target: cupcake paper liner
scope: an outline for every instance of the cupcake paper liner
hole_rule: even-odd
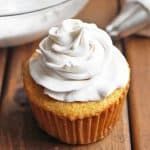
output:
[[[109,134],[109,133],[114,126],[120,115],[125,97],[126,97],[127,89],[126,90],[113,104],[109,105],[107,109],[104,110],[98,114],[94,116],[90,116],[85,118],[79,119],[71,120],[68,118],[62,117],[55,114],[51,112],[46,110],[30,101],[31,103],[31,107],[36,119],[39,124],[40,127],[50,135],[58,139],[63,142],[70,144],[86,144],[90,143],[95,142],[102,139]]]

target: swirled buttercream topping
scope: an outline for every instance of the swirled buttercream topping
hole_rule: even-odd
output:
[[[129,79],[129,71],[127,63],[125,59],[117,48],[113,45],[111,40],[107,33],[101,29],[98,28],[95,24],[91,24],[85,23],[79,20],[71,19],[63,21],[61,25],[57,27],[52,27],[49,31],[49,36],[42,40],[37,51],[40,55],[37,57],[32,57],[29,62],[29,67],[30,73],[34,81],[38,84],[44,88],[44,93],[53,98],[60,101],[70,102],[75,101],[95,101],[99,100],[113,92],[116,88],[124,87],[127,83]]]

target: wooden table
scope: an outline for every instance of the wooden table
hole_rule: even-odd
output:
[[[48,136],[44,132],[39,129],[33,117],[29,106],[27,100],[26,96],[22,87],[22,78],[21,73],[22,63],[30,56],[33,51],[38,45],[39,41],[29,44],[23,46],[6,48],[0,49],[0,150],[69,150],[128,150],[132,149],[139,150],[146,150],[150,149],[150,103],[150,39],[142,37],[137,37],[133,36],[117,42],[116,44],[123,52],[127,58],[130,65],[132,74],[131,77],[131,85],[130,90],[128,96],[128,100],[125,104],[122,116],[114,129],[110,135],[103,140],[96,143],[82,146],[77,145],[77,146],[63,144],[56,140]],[[116,0],[91,0],[85,8],[76,18],[80,18],[86,21],[92,22],[96,22],[98,26],[103,27],[107,24],[116,16],[120,9],[121,3]]]

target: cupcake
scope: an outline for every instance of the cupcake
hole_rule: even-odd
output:
[[[63,142],[70,144],[88,144],[103,139],[112,129],[116,123],[121,113],[123,104],[128,90],[129,85],[130,73],[128,65],[124,57],[118,49],[113,44],[108,34],[94,24],[87,23],[74,19],[70,19],[63,21],[58,27],[52,27],[49,31],[49,35],[40,42],[39,47],[25,64],[24,66],[23,73],[24,88],[29,99],[33,113],[40,127],[41,128],[50,135],[58,139]]]

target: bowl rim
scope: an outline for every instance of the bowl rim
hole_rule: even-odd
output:
[[[74,1],[72,0],[64,0],[62,1],[52,5],[47,5],[49,6],[39,8],[32,10],[26,11],[26,10],[21,12],[17,12],[11,13],[2,14],[2,16],[0,13],[0,17],[6,17],[15,16],[28,14],[42,11],[47,10],[47,9],[56,7],[67,3],[71,1]]]

